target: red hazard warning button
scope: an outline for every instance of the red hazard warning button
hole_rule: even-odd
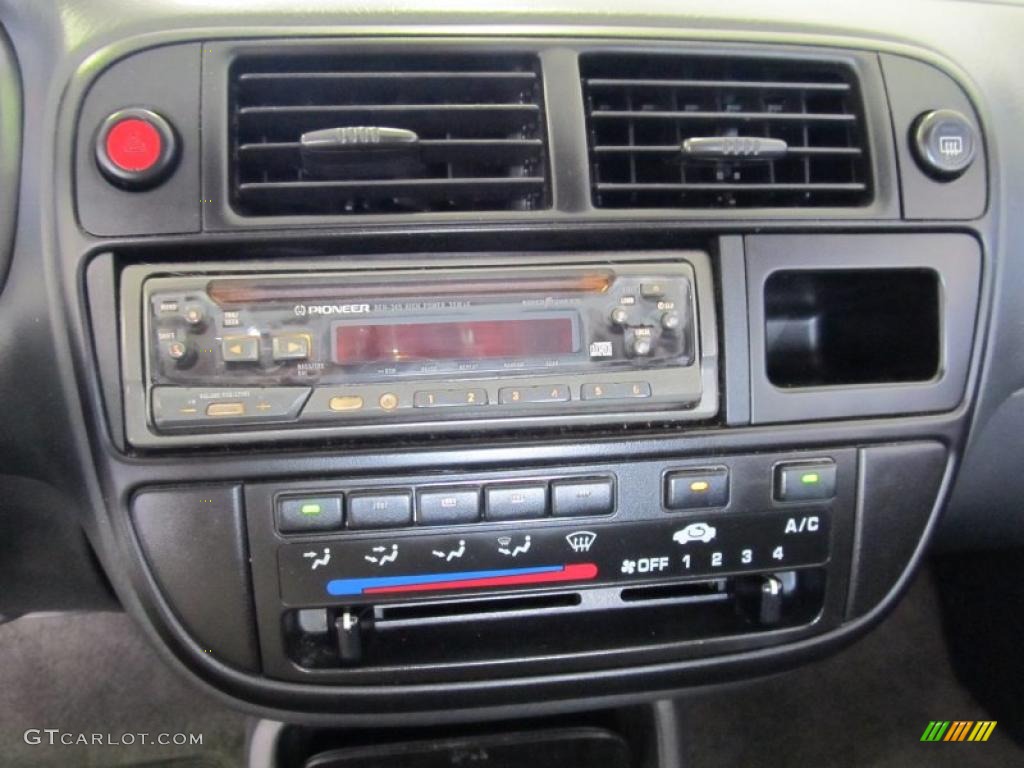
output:
[[[116,123],[108,132],[105,144],[107,155],[112,162],[120,168],[127,171],[146,171],[158,162],[162,147],[162,139],[160,133],[148,122],[135,118],[128,118]]]
[[[166,120],[154,112],[143,109],[128,109],[114,113],[105,120],[97,137],[96,152],[98,166],[108,180],[122,187],[132,189],[142,189],[154,186],[165,179],[172,169],[176,159],[176,141],[173,129]]]

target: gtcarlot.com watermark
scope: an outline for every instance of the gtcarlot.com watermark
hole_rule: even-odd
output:
[[[49,728],[42,729],[27,729],[22,737],[27,745],[68,746],[130,746],[147,745],[170,746],[201,746],[203,742],[203,734],[187,733],[152,733],[146,732],[126,733],[79,733]]]

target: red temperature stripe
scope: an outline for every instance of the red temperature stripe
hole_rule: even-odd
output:
[[[363,594],[399,593],[444,590],[452,590],[532,584],[541,584],[594,579],[598,573],[598,567],[592,563],[566,565],[563,570],[558,572],[503,576],[419,584],[413,584],[389,587],[366,588]]]

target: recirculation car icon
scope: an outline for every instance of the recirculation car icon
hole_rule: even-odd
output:
[[[703,522],[693,523],[680,530],[676,531],[673,536],[673,541],[679,544],[684,545],[690,542],[699,541],[707,543],[713,540],[717,533],[716,528]]]

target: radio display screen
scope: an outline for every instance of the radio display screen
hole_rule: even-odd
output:
[[[387,323],[341,324],[334,327],[335,362],[342,365],[389,361],[393,362],[509,358],[572,354],[577,350],[575,325],[571,317],[539,317],[502,320],[435,321],[418,323]]]

